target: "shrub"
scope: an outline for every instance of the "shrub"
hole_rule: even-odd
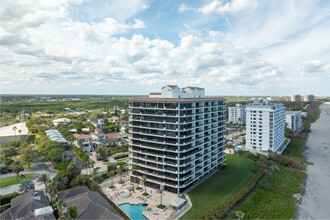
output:
[[[134,189],[138,190],[142,190],[144,188],[140,187],[137,187]]]
[[[114,156],[114,160],[115,158],[116,160],[121,158],[128,157],[128,156],[127,152],[126,154],[121,154]]]
[[[56,163],[54,167],[55,167],[55,169],[62,171],[62,170],[66,170],[67,167],[70,162],[71,161],[66,161],[62,162]]]
[[[74,152],[79,158],[82,162],[85,162],[89,160],[89,156],[84,152],[83,153],[82,149],[77,147],[78,146],[74,146],[72,147]]]
[[[122,166],[127,165],[127,163],[125,162],[118,162],[117,165]]]
[[[0,213],[4,212],[5,211],[11,207],[11,204],[9,203],[1,206],[0,207]]]
[[[112,185],[112,186],[107,187],[111,189],[115,188],[116,187]]]
[[[164,209],[166,206],[162,204],[161,204],[157,206],[157,208],[162,209]]]
[[[110,160],[106,159],[103,159],[102,162],[108,162]]]
[[[121,181],[117,183],[121,184],[124,184],[126,182]]]
[[[3,205],[7,204],[11,202],[11,199],[15,198],[18,194],[19,196],[19,193],[15,192],[7,194],[3,195],[0,195],[0,204]]]
[[[148,196],[149,194],[145,192],[146,193],[141,194],[144,196]]]

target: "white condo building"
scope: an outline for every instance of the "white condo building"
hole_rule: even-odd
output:
[[[130,100],[130,126],[131,132],[129,154],[129,162],[130,166],[136,164],[139,168],[130,175],[130,181],[141,184],[141,179],[144,174],[147,178],[146,185],[156,189],[163,188],[168,191],[176,193],[181,193],[191,186],[195,182],[203,178],[211,172],[218,169],[225,160],[224,146],[225,140],[225,107],[223,98],[206,98],[204,94],[204,89],[196,87],[187,87],[181,89],[175,85],[169,85],[162,88],[162,93],[150,93],[149,98],[134,98]]]
[[[298,132],[300,132],[302,129],[302,116],[301,111],[286,111],[285,114],[285,122],[287,123],[287,127]]]
[[[245,107],[240,104],[236,104],[236,106],[234,107],[228,107],[228,122],[232,122],[234,124],[240,123],[245,124],[246,122],[246,116]]]
[[[246,106],[246,149],[250,151],[262,153],[267,153],[269,149],[274,152],[282,153],[285,148],[285,136],[284,138],[285,130],[285,106],[281,103],[270,103],[270,100],[265,101],[264,103],[262,99],[255,99],[252,103]]]

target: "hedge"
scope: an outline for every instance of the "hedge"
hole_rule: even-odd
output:
[[[0,203],[2,206],[11,202],[11,199],[15,198],[18,194],[19,196],[19,193],[15,192],[7,194],[3,195],[0,195]]]
[[[225,203],[218,206],[216,206],[212,208],[205,214],[199,217],[199,219],[220,219],[224,218],[227,211],[240,201],[254,188],[258,181],[263,175],[265,173],[265,169],[260,169],[249,181],[246,185],[229,200]]]
[[[128,157],[128,153],[124,154],[121,154],[114,156],[114,159],[120,159],[126,157]]]
[[[110,205],[114,207],[116,211],[120,213],[121,216],[124,217],[125,220],[131,220],[131,218],[127,216],[127,214],[122,210],[112,201],[100,190],[98,190],[98,191],[103,198],[108,202],[109,202]]]
[[[11,204],[9,203],[1,206],[0,207],[0,213],[4,212],[5,211],[11,207]]]
[[[77,147],[78,146],[73,146],[73,150],[74,152],[79,158],[82,162],[87,162],[89,160],[89,156],[84,152],[83,153],[82,149]]]

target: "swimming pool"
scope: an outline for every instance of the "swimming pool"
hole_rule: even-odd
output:
[[[147,204],[138,204],[122,203],[124,204],[120,204],[119,207],[133,220],[148,220],[148,218],[147,218],[142,214],[143,210],[144,210],[148,207]]]

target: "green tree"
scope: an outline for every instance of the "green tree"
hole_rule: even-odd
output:
[[[141,180],[142,184],[143,186],[144,184],[145,189],[145,193],[146,191],[146,185],[145,185],[147,178],[145,175],[143,175]]]
[[[19,186],[19,191],[22,192],[26,193],[26,192],[30,190],[34,190],[35,188],[33,181],[31,180],[25,179],[27,180],[23,180]]]
[[[27,163],[27,164],[30,169],[30,166],[32,162],[36,157],[37,159],[37,151],[33,149],[33,146],[31,145],[22,145],[20,148],[21,158],[23,161],[23,162]]]
[[[49,182],[50,177],[49,179],[49,174],[41,174],[39,178],[38,177],[37,182],[40,182],[40,184],[44,184],[46,191],[45,189],[46,195],[47,197],[47,185],[46,187],[48,180]]]
[[[17,184],[18,182],[18,174],[22,171],[21,166],[17,165],[16,164],[13,168],[13,172],[16,173],[17,177]]]
[[[116,171],[112,170],[108,173],[108,175],[111,179],[111,186],[113,186],[113,177],[115,176],[115,172]]]
[[[79,175],[76,179],[77,186],[78,185],[88,186],[88,184],[90,180],[89,176],[87,175]]]
[[[61,175],[57,175],[53,178],[54,184],[55,182],[55,187],[60,191],[66,189],[67,187],[68,182],[68,178],[65,176]]]
[[[15,134],[15,142],[16,140],[16,133],[17,127],[15,125],[12,129],[14,130]]]
[[[62,212],[61,217],[60,215],[59,219],[74,220],[79,219],[84,212],[85,210],[84,208],[81,213],[78,215],[77,209],[76,206],[72,205],[74,206],[67,207],[66,211],[64,212]]]
[[[12,158],[15,154],[15,148],[13,147],[10,147],[6,148],[2,148],[0,152],[1,152],[0,154],[0,158],[2,162],[3,162],[5,166],[8,165],[11,160],[11,156]]]
[[[66,169],[66,175],[68,178],[68,180],[69,182],[81,174],[81,169],[72,162],[70,163],[69,163]]]
[[[95,177],[97,175],[98,171],[100,168],[101,167],[97,167],[93,169],[92,176]]]
[[[105,158],[106,158],[107,154],[107,147],[103,144],[101,144],[96,150],[96,154],[97,152],[98,156],[101,160]]]
[[[162,186],[159,187],[161,188],[157,191],[159,192],[161,197],[160,204],[161,206],[162,204],[162,195],[163,193]]]

